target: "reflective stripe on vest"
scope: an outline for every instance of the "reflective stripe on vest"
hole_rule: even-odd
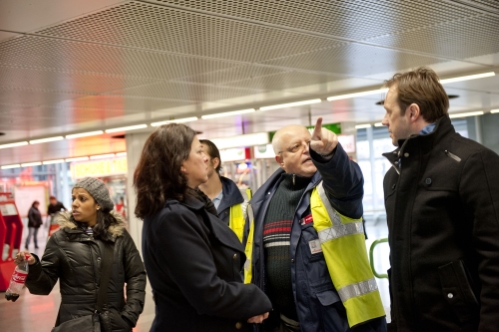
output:
[[[252,255],[253,250],[254,230],[254,216],[251,204],[248,204],[247,209],[248,218],[250,225],[249,233],[245,247],[246,261],[244,265],[244,283],[249,285],[252,281],[252,267],[253,269],[252,260],[253,256]]]
[[[241,243],[243,239],[245,219],[244,217],[243,204],[237,204],[230,207],[229,222],[229,228],[235,233],[238,238]]]
[[[312,191],[310,202],[314,228],[318,233],[322,251],[333,283],[346,310],[348,322],[350,327],[375,318],[385,316],[384,310],[374,276],[369,265],[363,229],[362,220],[349,218],[338,213],[331,205],[327,197],[322,182]]]

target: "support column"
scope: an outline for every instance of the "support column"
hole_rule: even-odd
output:
[[[142,254],[142,229],[143,221],[140,219],[135,217],[134,211],[136,206],[136,194],[133,185],[133,174],[140,158],[141,153],[146,140],[149,137],[150,133],[127,134],[125,137],[126,141],[127,159],[127,185],[126,185],[128,214],[129,230],[130,234],[134,241],[140,253]]]

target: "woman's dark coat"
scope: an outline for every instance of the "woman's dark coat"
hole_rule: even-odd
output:
[[[60,283],[61,303],[56,325],[81,316],[92,314],[95,309],[96,298],[101,277],[100,273],[101,269],[102,243],[86,233],[70,220],[71,212],[62,212],[56,216],[56,221],[61,225],[61,229],[54,233],[48,241],[41,263],[36,255],[37,262],[29,267],[29,272],[26,284],[31,294],[49,295],[59,278]],[[122,331],[131,331],[143,309],[145,292],[146,277],[144,267],[137,249],[130,235],[125,229],[125,225],[120,215],[112,211],[114,217],[118,220],[119,224],[108,228],[114,244],[114,252],[112,274],[109,282],[107,296],[108,300],[104,308],[106,312],[102,317],[103,331]],[[124,291],[126,282],[126,302]]]
[[[243,285],[240,272],[245,261],[242,245],[234,234],[223,221],[206,211],[204,204],[197,199],[190,198],[182,202],[171,200],[167,201],[164,208],[155,216],[144,220],[142,242],[145,266],[152,286],[156,307],[156,316],[151,331],[238,331],[242,328],[248,329],[249,325],[245,323],[248,318],[270,311],[271,303],[264,293],[252,284]]]
[[[43,223],[41,214],[38,208],[32,206],[29,211],[28,214],[28,227],[37,228],[39,228],[42,224]]]
[[[438,121],[435,129],[431,134],[414,136],[399,143],[400,149],[384,155],[395,165],[386,175],[384,181],[385,202],[389,232],[391,270],[389,275],[392,300],[391,309],[392,328],[396,327],[397,331],[453,332],[460,331],[499,331],[499,156],[483,146],[456,133],[447,116]]]

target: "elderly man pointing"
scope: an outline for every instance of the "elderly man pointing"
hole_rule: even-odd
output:
[[[374,277],[369,267],[361,218],[362,214],[363,177],[359,166],[348,157],[334,133],[321,127],[322,117],[318,119],[312,135],[305,127],[296,125],[287,126],[277,131],[272,140],[276,160],[281,167],[259,189],[253,197],[248,208],[249,230],[246,246],[245,282],[252,282],[264,290],[271,300],[274,310],[270,319],[261,327],[266,331],[386,331],[385,313]]]

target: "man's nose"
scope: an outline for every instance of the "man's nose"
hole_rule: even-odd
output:
[[[309,144],[308,142],[304,142],[304,148],[303,153],[305,154],[309,154],[309,148],[310,150]]]
[[[383,125],[388,127],[389,123],[388,120],[387,113],[386,113],[383,118],[381,122],[382,124]]]

